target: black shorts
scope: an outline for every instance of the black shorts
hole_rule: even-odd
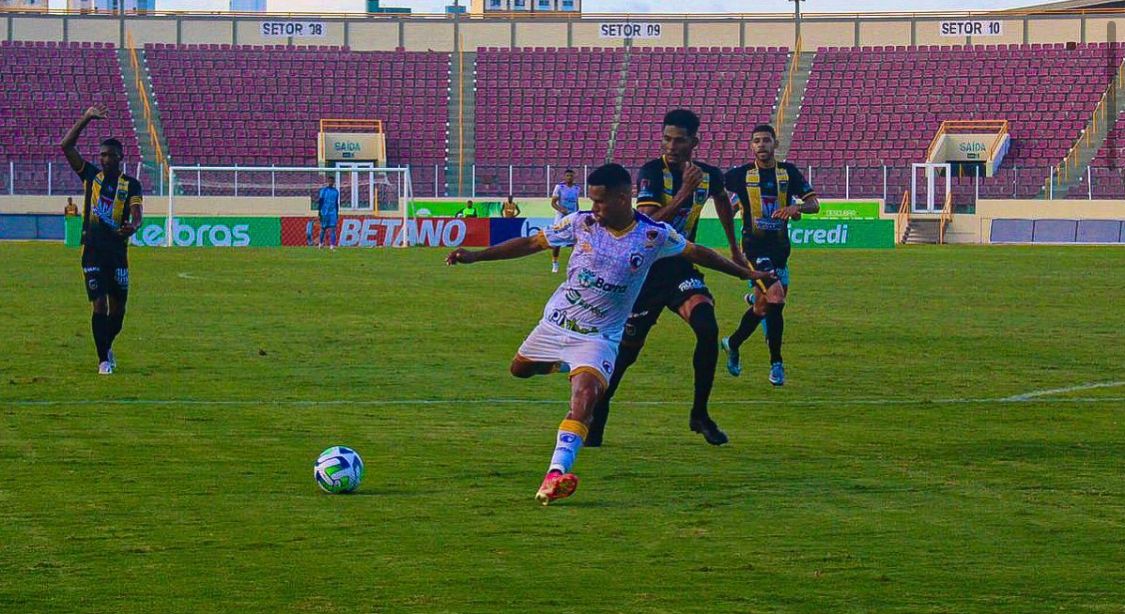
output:
[[[93,301],[103,296],[110,295],[123,298],[127,296],[129,284],[129,274],[127,258],[124,254],[119,254],[111,252],[100,252],[84,247],[82,257],[82,267],[88,299]]]
[[[788,286],[787,262],[792,248],[787,244],[763,244],[759,242],[751,242],[747,237],[743,235],[742,245],[743,253],[755,270],[762,271],[777,271],[780,282],[784,285]],[[761,282],[753,281],[749,284],[752,288],[756,286],[764,290],[774,283],[779,282]]]
[[[691,296],[702,295],[713,300],[713,296],[705,284],[704,275],[688,261],[680,257],[661,259],[651,268],[624,328],[622,344],[639,344],[643,343],[650,329],[657,321],[663,309],[677,311]]]

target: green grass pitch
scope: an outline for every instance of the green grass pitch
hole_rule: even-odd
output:
[[[120,371],[109,378],[97,376],[77,252],[55,245],[0,244],[0,612],[688,612],[1125,612],[1125,250],[1119,248],[929,247],[874,251],[797,252],[786,331],[787,386],[773,390],[760,332],[745,345],[742,378],[718,374],[711,411],[732,441],[715,449],[687,429],[693,340],[688,328],[667,312],[624,383],[602,449],[581,451],[575,470],[583,480],[575,497],[544,509],[531,499],[547,464],[568,391],[562,376],[517,381],[506,373],[509,360],[557,282],[547,257],[449,268],[438,250],[133,249],[130,311],[116,348]],[[313,483],[312,462],[333,443],[353,446],[369,469],[357,495],[325,496]],[[741,313],[741,283],[710,273],[722,329],[728,335]]]

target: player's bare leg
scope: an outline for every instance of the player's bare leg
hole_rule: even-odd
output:
[[[538,375],[546,375],[563,371],[569,368],[564,363],[558,362],[548,362],[534,361],[517,354],[510,363],[510,373],[514,376],[520,378],[529,378]]]
[[[696,342],[693,358],[694,380],[694,397],[689,424],[691,430],[703,435],[707,442],[713,445],[723,445],[729,441],[727,436],[710,417],[707,405],[713,385],[719,350],[719,332],[712,299],[706,295],[696,294],[689,297],[678,309],[678,314],[692,329],[696,336]]]
[[[552,248],[552,273],[559,273],[559,263],[561,248]]]
[[[592,369],[585,367],[580,367],[571,376],[571,390],[570,409],[566,417],[561,423],[557,434],[556,445],[548,471],[534,498],[543,505],[547,505],[551,502],[571,495],[577,490],[578,478],[570,470],[584,439],[588,433],[589,425],[593,418],[594,407],[605,391],[606,381]]]

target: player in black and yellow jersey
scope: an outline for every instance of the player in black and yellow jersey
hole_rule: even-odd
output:
[[[773,283],[759,282],[751,284],[753,294],[746,297],[750,305],[736,331],[721,343],[728,354],[728,371],[737,377],[741,371],[739,348],[764,318],[771,365],[769,380],[775,386],[784,385],[785,375],[781,351],[784,326],[783,312],[789,285],[788,259],[791,249],[787,221],[799,219],[802,213],[818,213],[819,203],[813,188],[794,164],[776,161],[774,154],[778,141],[773,127],[763,124],[754,128],[750,139],[755,161],[728,171],[725,176],[726,189],[734,195],[735,206],[741,209],[743,217],[742,244],[746,257],[756,270],[775,272],[777,280]],[[794,199],[799,199],[803,202],[797,206]]]
[[[693,362],[695,381],[694,399],[689,424],[691,430],[702,434],[709,443],[720,446],[729,440],[709,415],[707,404],[713,384],[719,349],[718,331],[713,298],[704,281],[703,274],[684,258],[671,258],[659,262],[651,269],[626,325],[607,392],[595,408],[593,420],[585,446],[596,447],[601,445],[611,400],[625,372],[637,359],[649,331],[665,308],[676,313],[691,326],[696,338]],[[746,266],[733,231],[733,216],[720,169],[693,160],[693,152],[700,142],[697,134],[700,123],[698,116],[690,110],[678,109],[667,113],[663,119],[662,156],[643,165],[637,179],[637,209],[658,222],[667,222],[690,241],[695,241],[697,225],[703,208],[708,200],[712,200],[727,237],[734,262]]]
[[[128,240],[140,224],[142,216],[142,189],[139,180],[124,174],[122,169],[123,147],[119,141],[111,138],[101,141],[99,156],[100,168],[83,159],[75,145],[88,122],[106,117],[106,107],[97,105],[89,108],[67,134],[60,145],[70,165],[83,180],[85,189],[82,232],[82,264],[87,294],[92,306],[91,325],[99,362],[99,374],[112,374],[116,364],[112,349],[113,341],[122,329],[129,284],[129,273],[127,255]]]

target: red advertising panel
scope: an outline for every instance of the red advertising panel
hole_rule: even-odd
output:
[[[404,230],[411,245],[435,247],[484,247],[490,244],[490,220],[471,218],[416,218],[407,220],[405,226],[402,218],[356,217],[340,217],[337,227],[338,245],[342,247],[390,247],[402,244]],[[305,246],[315,243],[320,233],[319,220],[311,217],[284,217],[282,221],[282,246]]]

